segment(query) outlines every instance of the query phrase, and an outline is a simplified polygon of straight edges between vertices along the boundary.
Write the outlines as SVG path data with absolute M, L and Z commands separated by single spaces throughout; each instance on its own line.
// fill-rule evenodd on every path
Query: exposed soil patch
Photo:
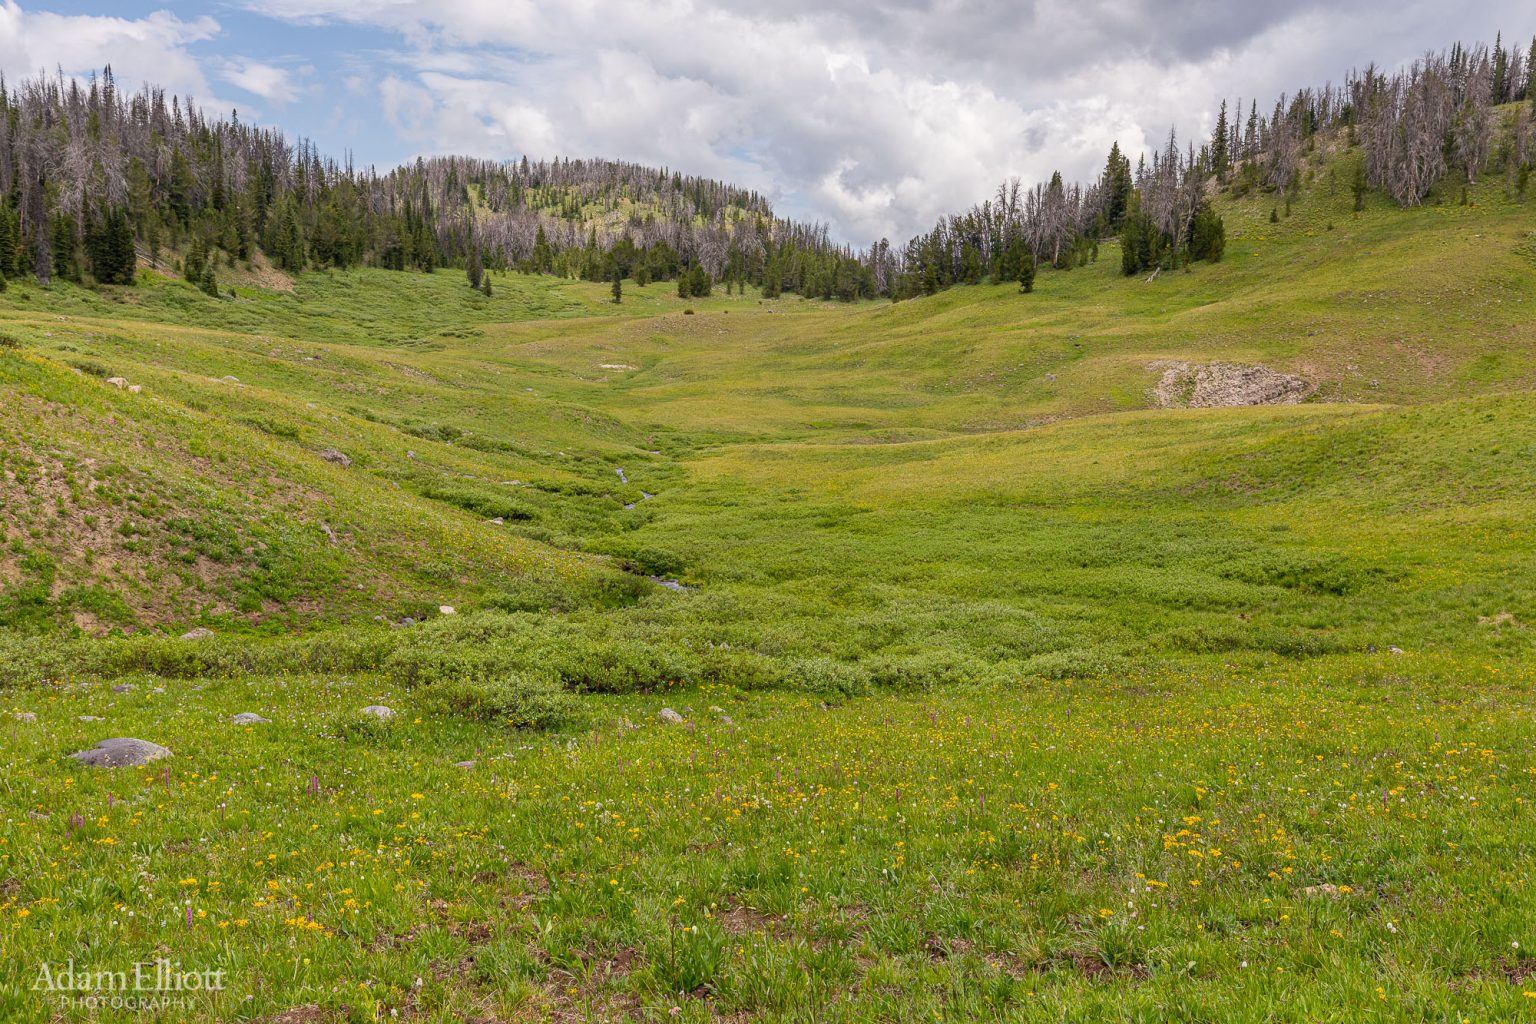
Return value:
M 1153 392 L 1158 406 L 1165 408 L 1214 408 L 1296 404 L 1313 392 L 1314 386 L 1301 378 L 1259 366 L 1222 363 L 1194 364 L 1183 362 L 1160 362 L 1152 364 L 1150 368 L 1164 371 Z
M 716 919 L 722 929 L 734 936 L 760 933 L 772 936 L 783 923 L 782 919 L 768 915 L 749 907 L 741 906 L 733 906 L 717 915 Z
M 1117 978 L 1129 978 L 1143 981 L 1151 975 L 1144 965 L 1136 964 L 1113 967 L 1105 963 L 1100 957 L 1078 950 L 1068 952 L 1065 959 L 1070 962 L 1076 972 L 1093 981 L 1106 981 Z

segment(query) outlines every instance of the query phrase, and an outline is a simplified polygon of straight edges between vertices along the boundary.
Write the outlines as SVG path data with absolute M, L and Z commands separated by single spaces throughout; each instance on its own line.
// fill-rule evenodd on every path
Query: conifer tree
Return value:
M 1217 125 L 1213 134 L 1210 148 L 1212 169 L 1219 180 L 1225 181 L 1230 159 L 1228 144 L 1229 127 L 1226 101 L 1222 100 Z
M 614 304 L 620 304 L 622 301 L 622 284 L 621 271 L 616 262 L 611 273 L 611 286 L 612 300 Z
M 1020 263 L 1019 274 L 1020 292 L 1025 293 L 1033 293 L 1036 274 L 1036 263 L 1033 254 L 1025 254 Z

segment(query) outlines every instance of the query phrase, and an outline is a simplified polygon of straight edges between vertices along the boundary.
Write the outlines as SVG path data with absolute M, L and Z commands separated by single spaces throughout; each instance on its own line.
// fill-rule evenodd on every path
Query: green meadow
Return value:
M 134 1014 L 137 1020 L 314 1021 L 1501 1021 L 1536 1018 L 1536 751 L 1532 748 L 1536 535 L 1536 216 L 1494 178 L 1405 211 L 1376 198 L 1354 213 L 1349 152 L 1315 158 L 1288 216 L 1269 195 L 1221 201 L 1230 243 L 1222 263 L 1126 279 L 1112 243 L 1086 268 L 1041 273 L 1035 294 L 982 284 L 901 303 L 839 305 L 747 293 L 681 300 L 667 284 L 608 286 L 497 272 L 485 297 L 455 272 L 226 273 L 236 297 L 216 299 L 152 270 L 132 289 L 10 284 L 0 306 L 0 1019 L 122 1020 L 113 1006 L 35 990 L 42 963 L 111 971 L 166 956 L 225 983 Z M 1181 363 L 1261 366 L 1307 383 L 1301 402 L 1233 408 L 1161 408 L 1155 394 L 1165 370 Z M 173 756 L 139 767 L 92 769 L 65 756 L 120 735 L 165 745 Z

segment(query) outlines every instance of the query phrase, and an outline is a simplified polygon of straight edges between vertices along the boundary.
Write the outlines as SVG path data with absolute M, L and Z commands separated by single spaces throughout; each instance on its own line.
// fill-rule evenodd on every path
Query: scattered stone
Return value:
M 12 714 L 12 717 L 15 721 L 25 723 L 33 723 L 37 721 L 37 716 L 35 713 L 26 711 L 17 711 Z
M 649 579 L 653 582 L 667 589 L 679 592 L 687 592 L 693 589 L 674 579 L 666 578 L 658 576 L 650 576 Z
M 93 748 L 67 755 L 83 764 L 107 768 L 140 766 L 161 759 L 173 756 L 171 750 L 154 743 L 134 738 L 119 737 L 102 740 Z
M 334 546 L 339 543 L 337 535 L 328 523 L 322 522 L 320 525 L 322 531 L 326 536 L 330 544 Z
M 338 450 L 332 448 L 328 448 L 319 452 L 319 457 L 323 460 L 340 466 L 344 468 L 349 467 L 352 463 L 351 458 Z
M 127 387 L 129 383 L 126 378 L 118 377 L 111 377 L 106 379 L 105 383 L 121 390 Z
M 128 386 L 127 391 L 132 394 L 140 394 L 143 389 L 141 385 L 133 384 Z
M 372 716 L 384 721 L 388 721 L 395 717 L 395 713 L 391 709 L 386 706 L 380 705 L 370 705 L 362 709 L 362 714 Z
M 270 724 L 270 720 L 256 713 L 248 712 L 244 712 L 233 715 L 230 721 L 234 724 L 243 725 Z
M 1403 655 L 1404 651 L 1400 647 L 1394 646 L 1389 646 L 1388 652 L 1394 655 Z
M 503 525 L 506 520 L 502 517 L 496 517 L 485 521 L 489 524 L 496 525 Z
M 685 720 L 679 713 L 669 707 L 661 709 L 657 717 L 663 722 L 670 724 L 683 724 Z
M 111 687 L 112 692 L 116 694 L 123 694 L 133 692 L 137 687 L 131 683 L 123 683 Z
M 223 382 L 239 385 L 241 381 L 236 377 L 227 375 L 219 379 Z
M 1161 362 L 1152 364 L 1152 369 L 1163 369 L 1163 375 L 1154 390 L 1157 405 L 1166 408 L 1216 408 L 1296 404 L 1312 392 L 1313 387 L 1303 379 L 1259 366 L 1222 363 L 1194 364 L 1183 362 Z
M 1303 888 L 1303 895 L 1310 897 L 1324 897 L 1335 900 L 1343 895 L 1342 891 L 1336 886 L 1330 883 L 1324 883 Z
M 213 631 L 204 627 L 197 627 L 181 635 L 180 639 L 185 640 L 199 640 L 211 638 L 215 635 Z
M 398 625 L 403 628 L 407 628 L 415 625 L 415 620 L 411 617 L 407 616 L 402 618 L 399 622 Z
M 453 606 L 445 605 L 441 605 L 438 610 L 441 615 L 452 615 L 456 614 L 456 610 Z
M 471 769 L 475 767 L 477 762 L 474 760 L 466 760 L 455 763 L 455 767 L 463 769 Z
M 82 715 L 77 717 L 80 722 L 96 722 L 105 720 L 102 716 Z
M 627 484 L 628 482 L 625 472 L 622 468 L 616 468 L 615 471 L 622 483 Z

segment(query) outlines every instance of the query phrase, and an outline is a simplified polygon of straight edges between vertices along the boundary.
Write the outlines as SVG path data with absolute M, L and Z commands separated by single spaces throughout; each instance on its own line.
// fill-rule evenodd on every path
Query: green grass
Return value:
M 38 716 L 6 720 L 0 811 L 0 1018 L 104 1017 L 50 1006 L 29 989 L 40 959 L 113 966 L 169 950 L 188 966 L 228 969 L 230 989 L 162 1014 L 166 1020 L 582 1019 L 900 1020 L 1497 1021 L 1534 1013 L 1530 719 L 1536 560 L 1536 280 L 1531 213 L 1490 175 L 1470 199 L 1353 214 L 1349 151 L 1316 157 L 1290 217 L 1270 225 L 1273 195 L 1224 200 L 1229 258 L 1148 280 L 1122 278 L 1112 244 L 1088 268 L 1042 274 L 1035 295 L 983 285 L 906 303 L 842 306 L 750 295 L 683 301 L 661 283 L 609 303 L 605 285 L 498 274 L 488 301 L 454 272 L 304 274 L 283 292 L 236 273 L 238 299 L 213 300 L 167 277 L 102 292 L 13 284 L 1 297 L 0 495 L 0 709 Z M 1245 409 L 1156 410 L 1151 392 L 1167 360 L 1264 364 L 1314 385 L 1303 404 Z M 90 771 L 62 755 L 119 734 L 163 742 L 177 756 L 141 770 Z M 359 717 L 374 702 L 399 712 L 387 726 Z M 194 623 L 215 627 L 211 641 L 174 639 Z M 227 723 L 240 710 L 274 719 L 247 729 Z

